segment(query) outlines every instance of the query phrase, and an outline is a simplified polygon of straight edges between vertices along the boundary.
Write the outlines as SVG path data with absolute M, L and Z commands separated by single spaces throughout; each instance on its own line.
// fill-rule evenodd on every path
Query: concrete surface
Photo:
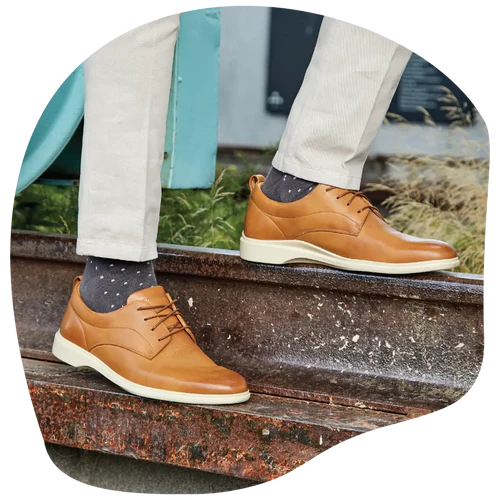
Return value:
M 222 492 L 240 489 L 252 486 L 258 483 L 252 481 L 172 466 L 147 462 L 139 460 L 55 445 L 47 443 L 46 448 L 49 456 L 57 467 L 67 475 L 86 484 L 106 489 L 119 491 L 140 493 L 183 494 L 192 494 Z

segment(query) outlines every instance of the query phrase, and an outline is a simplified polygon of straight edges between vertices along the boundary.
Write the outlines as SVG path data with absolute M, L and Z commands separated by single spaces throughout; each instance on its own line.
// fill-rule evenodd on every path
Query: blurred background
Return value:
M 220 66 L 218 116 L 218 137 L 216 182 L 211 189 L 183 190 L 164 189 L 158 242 L 232 249 L 237 249 L 248 197 L 247 179 L 253 173 L 267 173 L 286 123 L 287 117 L 313 52 L 323 16 L 305 12 L 263 7 L 226 7 L 220 9 Z M 489 150 L 487 130 L 478 112 L 456 82 L 451 81 L 429 62 L 414 54 L 406 69 L 389 110 L 387 117 L 377 136 L 364 171 L 362 189 L 397 229 L 420 236 L 442 239 L 457 247 L 462 261 L 459 272 L 483 273 L 484 242 Z M 77 234 L 77 181 L 67 182 L 64 186 L 41 182 L 33 184 L 16 196 L 13 215 L 13 228 L 69 234 Z

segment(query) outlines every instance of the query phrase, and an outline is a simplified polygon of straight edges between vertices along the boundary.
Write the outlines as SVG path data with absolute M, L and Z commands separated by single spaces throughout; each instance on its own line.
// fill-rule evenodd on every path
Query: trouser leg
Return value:
M 306 180 L 349 189 L 359 189 L 363 167 L 376 134 L 382 123 L 402 74 L 411 55 L 411 51 L 377 34 L 351 24 L 325 17 L 322 24 L 316 47 L 301 88 L 293 104 L 278 151 L 273 160 L 273 166 L 280 171 Z
M 179 23 L 179 15 L 173 15 L 147 24 L 122 35 L 93 54 L 85 63 L 85 115 L 79 207 L 77 254 L 134 261 L 146 261 L 157 257 L 156 240 L 161 199 L 161 171 L 173 58 Z

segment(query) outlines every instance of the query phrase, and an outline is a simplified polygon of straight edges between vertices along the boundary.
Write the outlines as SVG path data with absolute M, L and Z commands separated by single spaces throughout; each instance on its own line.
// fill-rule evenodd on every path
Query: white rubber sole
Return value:
M 250 391 L 236 394 L 205 394 L 180 392 L 164 390 L 141 385 L 130 381 L 117 373 L 111 369 L 97 357 L 64 338 L 58 330 L 55 336 L 53 344 L 52 353 L 60 360 L 74 367 L 89 367 L 94 369 L 106 378 L 125 390 L 133 394 L 154 399 L 172 402 L 194 404 L 232 404 L 244 402 L 248 400 L 250 396 Z
M 253 262 L 272 264 L 308 263 L 321 264 L 331 267 L 344 270 L 386 274 L 410 274 L 449 269 L 459 265 L 459 258 L 405 263 L 387 263 L 364 260 L 352 259 L 340 256 L 310 243 L 296 240 L 263 240 L 248 238 L 243 234 L 240 240 L 240 254 L 242 259 Z

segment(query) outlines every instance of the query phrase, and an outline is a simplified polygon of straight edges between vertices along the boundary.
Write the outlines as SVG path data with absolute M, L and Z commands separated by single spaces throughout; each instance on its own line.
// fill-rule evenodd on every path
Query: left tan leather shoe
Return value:
M 244 231 L 240 241 L 240 253 L 242 259 L 255 262 L 274 264 L 299 263 L 316 263 L 346 270 L 390 274 L 411 274 L 452 268 L 460 264 L 456 252 L 449 244 L 436 240 L 424 239 L 404 234 L 393 229 L 376 209 L 361 192 L 319 184 L 306 196 L 294 202 L 282 203 L 271 200 L 260 190 L 265 177 L 255 174 L 249 181 L 251 193 L 245 220 Z
M 250 396 L 245 379 L 237 373 L 218 365 L 205 354 L 197 344 L 193 333 L 176 306 L 176 302 L 160 285 L 140 290 L 130 295 L 125 306 L 112 312 L 97 313 L 87 307 L 79 294 L 80 276 L 74 280 L 72 294 L 59 330 L 55 335 L 52 352 L 59 359 L 75 367 L 91 367 L 113 382 L 131 393 L 150 398 L 183 403 L 212 404 L 230 404 L 245 402 Z

